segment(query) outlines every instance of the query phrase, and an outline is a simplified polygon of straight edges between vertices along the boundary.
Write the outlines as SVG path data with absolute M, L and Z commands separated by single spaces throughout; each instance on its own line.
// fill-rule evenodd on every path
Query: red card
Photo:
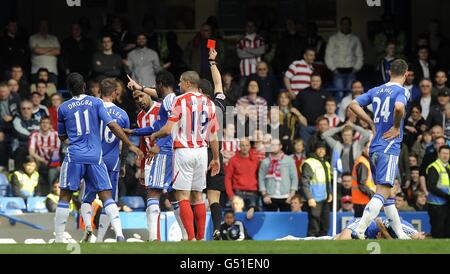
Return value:
M 208 49 L 211 48 L 215 49 L 216 43 L 216 41 L 214 40 L 208 39 L 207 42 L 207 47 Z

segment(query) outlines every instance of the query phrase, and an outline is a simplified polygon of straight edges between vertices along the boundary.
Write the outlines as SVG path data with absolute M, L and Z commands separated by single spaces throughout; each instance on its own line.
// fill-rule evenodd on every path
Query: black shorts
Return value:
M 206 182 L 206 190 L 226 191 L 225 190 L 225 185 L 224 180 L 225 178 L 223 160 L 223 158 L 220 154 L 220 173 L 212 177 L 211 175 L 211 171 L 207 171 Z M 208 149 L 208 165 L 212 158 L 212 154 L 211 149 Z

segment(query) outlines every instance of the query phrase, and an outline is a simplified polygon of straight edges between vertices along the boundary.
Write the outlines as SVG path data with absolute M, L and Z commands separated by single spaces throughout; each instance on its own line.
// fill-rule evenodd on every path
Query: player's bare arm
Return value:
M 214 92 L 215 94 L 219 93 L 223 93 L 223 88 L 221 75 L 219 70 L 218 69 L 215 59 L 217 55 L 217 52 L 214 48 L 210 48 L 209 53 L 209 57 L 211 69 L 212 78 L 214 85 Z
M 151 141 L 153 142 L 160 138 L 162 138 L 167 136 L 170 134 L 171 134 L 173 126 L 177 123 L 169 120 L 158 132 L 153 133 L 150 137 Z
M 128 154 L 129 148 L 127 145 L 122 142 L 121 143 L 120 162 L 121 163 L 120 168 L 120 177 L 123 178 L 125 177 L 126 173 L 126 159 Z
M 385 226 L 381 220 L 380 218 L 376 218 L 375 220 L 377 225 L 380 230 L 382 237 L 388 240 L 393 240 L 393 239 L 389 233 L 388 232 Z
M 210 135 L 210 144 L 212 151 L 213 157 L 209 165 L 208 170 L 211 169 L 211 176 L 213 176 L 217 175 L 220 171 L 219 149 L 219 145 L 217 135 L 217 133 L 215 133 Z
M 350 108 L 357 116 L 359 118 L 368 124 L 372 131 L 375 132 L 375 126 L 373 121 L 370 117 L 359 104 L 356 100 L 353 100 L 349 106 Z
M 123 130 L 116 122 L 112 121 L 112 122 L 108 124 L 109 129 L 110 128 L 114 135 L 118 137 L 124 144 L 128 146 L 129 150 L 136 154 L 138 159 L 143 159 L 144 155 L 142 151 L 137 147 L 133 144 L 131 143 L 126 134 Z
M 400 136 L 400 129 L 401 121 L 404 116 L 405 112 L 405 108 L 403 104 L 398 102 L 396 102 L 394 108 L 394 116 L 393 127 L 383 135 L 383 139 L 390 140 L 396 138 Z
M 149 95 L 154 98 L 158 98 L 158 96 L 156 90 L 156 89 L 150 87 L 146 87 L 142 85 L 139 84 L 127 74 L 127 78 L 129 79 L 129 83 L 127 85 L 128 88 L 133 90 L 138 90 L 143 92 Z

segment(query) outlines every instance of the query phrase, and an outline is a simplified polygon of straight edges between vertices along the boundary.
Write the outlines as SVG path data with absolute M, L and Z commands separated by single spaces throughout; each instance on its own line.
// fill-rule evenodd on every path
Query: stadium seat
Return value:
M 18 197 L 1 197 L 0 200 L 0 211 L 1 213 L 10 214 L 22 214 L 25 209 L 26 211 L 26 207 L 25 202 L 22 198 Z
M 38 213 L 47 213 L 48 211 L 45 204 L 46 198 L 47 197 L 29 197 L 27 200 L 27 212 Z
M 126 205 L 136 211 L 145 211 L 145 203 L 143 198 L 139 196 L 125 196 L 121 198 L 121 201 Z
M 9 184 L 7 177 L 4 174 L 0 173 L 0 197 L 5 197 L 9 196 L 10 187 Z

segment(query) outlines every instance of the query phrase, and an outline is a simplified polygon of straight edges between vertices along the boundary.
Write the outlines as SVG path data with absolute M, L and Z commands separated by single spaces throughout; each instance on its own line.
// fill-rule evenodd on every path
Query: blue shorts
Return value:
M 60 178 L 60 188 L 65 190 L 76 191 L 80 190 L 80 183 L 83 178 L 87 187 L 94 191 L 99 192 L 106 190 L 111 190 L 112 188 L 107 169 L 106 165 L 102 162 L 101 164 L 82 164 L 70 162 L 64 160 L 64 161 L 61 167 Z
M 108 169 L 108 173 L 112 188 L 112 197 L 117 203 L 118 199 L 118 189 L 119 171 L 109 171 Z M 86 184 L 82 198 L 83 203 L 92 203 L 96 198 L 96 196 L 98 192 L 90 186 L 91 185 Z
M 391 155 L 378 152 L 370 153 L 370 161 L 373 179 L 375 184 L 380 185 L 388 185 L 393 187 L 398 173 L 398 164 L 399 156 Z
M 173 167 L 172 160 L 173 156 L 169 154 L 156 154 L 154 158 L 151 163 L 149 176 L 148 181 L 146 185 L 147 189 L 162 189 L 168 191 L 172 191 L 172 173 Z

